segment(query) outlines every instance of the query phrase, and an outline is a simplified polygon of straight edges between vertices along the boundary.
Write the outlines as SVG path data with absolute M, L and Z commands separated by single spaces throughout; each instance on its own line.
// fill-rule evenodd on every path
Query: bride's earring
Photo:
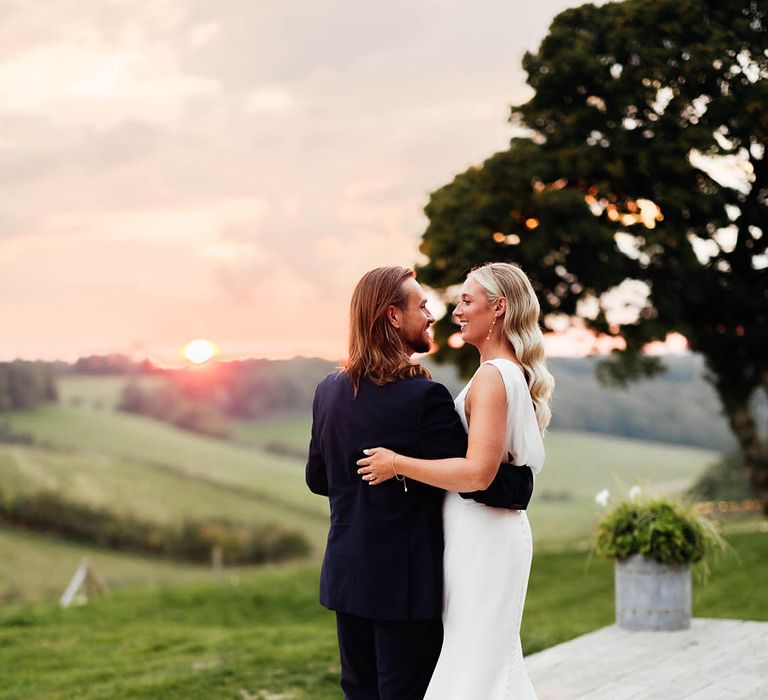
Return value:
M 494 329 L 497 318 L 495 315 L 493 321 L 486 338 L 486 341 L 490 340 L 492 334 Z

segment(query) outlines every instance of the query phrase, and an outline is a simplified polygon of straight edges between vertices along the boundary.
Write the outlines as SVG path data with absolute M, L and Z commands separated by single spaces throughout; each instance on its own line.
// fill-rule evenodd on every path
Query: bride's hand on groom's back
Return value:
M 357 471 L 369 485 L 378 485 L 394 477 L 396 473 L 394 466 L 394 462 L 397 454 L 391 450 L 379 447 L 362 450 L 366 456 L 357 461 L 357 465 L 360 467 Z

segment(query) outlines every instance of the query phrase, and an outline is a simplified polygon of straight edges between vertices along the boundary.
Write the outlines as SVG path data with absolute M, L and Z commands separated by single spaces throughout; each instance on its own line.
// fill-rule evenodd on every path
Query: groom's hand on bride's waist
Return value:
M 471 499 L 488 506 L 518 510 L 526 510 L 533 492 L 534 481 L 532 470 L 527 466 L 520 466 L 502 463 L 494 479 L 487 489 L 480 491 L 468 492 L 459 494 L 462 498 Z

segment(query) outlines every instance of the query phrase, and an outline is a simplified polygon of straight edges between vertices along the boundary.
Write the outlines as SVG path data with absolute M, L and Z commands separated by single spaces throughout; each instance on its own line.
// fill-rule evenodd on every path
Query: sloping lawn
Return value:
M 0 612 L 0 695 L 7 700 L 34 698 L 69 699 L 147 698 L 182 699 L 246 698 L 294 700 L 333 700 L 340 698 L 334 616 L 317 605 L 318 572 L 315 566 L 269 567 L 215 584 L 199 583 L 140 590 L 123 590 L 84 606 L 61 611 L 53 604 L 8 607 Z M 528 654 L 613 622 L 612 564 L 579 552 L 541 552 L 535 556 L 523 626 L 524 651 Z M 768 532 L 736 533 L 729 537 L 739 558 L 727 556 L 714 565 L 709 585 L 694 585 L 694 614 L 698 616 L 768 620 L 768 588 L 754 584 L 768 580 Z

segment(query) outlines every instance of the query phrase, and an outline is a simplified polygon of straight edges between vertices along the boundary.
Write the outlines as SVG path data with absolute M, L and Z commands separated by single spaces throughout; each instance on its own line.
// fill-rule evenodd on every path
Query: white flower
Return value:
M 610 493 L 608 489 L 604 488 L 595 495 L 595 503 L 603 507 L 606 507 L 608 503 L 610 497 Z
M 640 497 L 641 493 L 641 488 L 637 485 L 633 485 L 629 490 L 628 494 L 630 501 L 636 501 Z

